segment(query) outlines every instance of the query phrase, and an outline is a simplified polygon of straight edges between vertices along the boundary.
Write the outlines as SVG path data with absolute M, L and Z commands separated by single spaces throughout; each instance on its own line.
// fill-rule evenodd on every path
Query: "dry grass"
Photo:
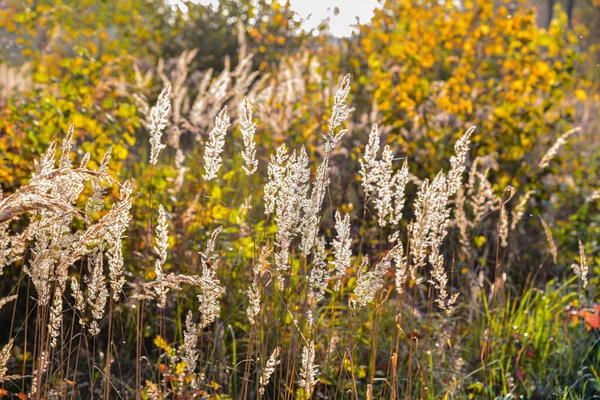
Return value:
M 282 144 L 270 158 L 261 202 L 258 189 L 239 194 L 260 212 L 241 220 L 251 241 L 251 256 L 246 255 L 226 226 L 210 228 L 197 264 L 175 267 L 171 265 L 174 218 L 157 200 L 159 193 L 149 192 L 147 233 L 155 235 L 154 256 L 150 239 L 145 241 L 146 253 L 137 258 L 128 254 L 127 244 L 145 237 L 126 238 L 137 191 L 130 182 L 118 183 L 109 174 L 110 151 L 95 170 L 87 167 L 89 156 L 84 156 L 77 168 L 72 163 L 73 129 L 65 137 L 57 165 L 55 143 L 42 156 L 30 181 L 0 201 L 0 269 L 18 269 L 27 291 L 17 285 L 0 304 L 15 301 L 10 325 L 10 341 L 0 352 L 0 379 L 7 390 L 27 392 L 28 398 L 226 398 L 462 398 L 475 374 L 492 390 L 506 391 L 490 371 L 495 361 L 489 358 L 489 320 L 482 331 L 471 332 L 471 352 L 462 351 L 472 315 L 491 305 L 503 309 L 503 296 L 492 296 L 488 305 L 485 295 L 502 292 L 507 280 L 500 255 L 525 212 L 532 192 L 521 193 L 511 214 L 507 209 L 514 187 L 498 196 L 489 180 L 490 169 L 484 159 L 468 159 L 474 126 L 456 142 L 449 169 L 412 185 L 410 156 L 399 166 L 391 145 L 380 148 L 380 131 L 373 125 L 357 174 L 362 186 L 363 207 L 361 216 L 327 200 L 337 163 L 334 157 L 348 132 L 344 125 L 354 109 L 347 106 L 351 77 L 344 76 L 334 96 L 327 131 L 322 136 L 322 148 L 310 153 L 303 147 L 290 151 Z M 241 99 L 237 89 L 251 81 L 244 57 L 233 74 L 237 81 L 232 87 L 228 69 L 214 81 L 208 73 L 192 106 L 183 107 L 182 85 L 190 58 L 184 54 L 178 65 L 178 75 L 161 94 L 156 107 L 148 109 L 152 171 L 148 185 L 160 171 L 163 132 L 169 128 L 168 144 L 174 151 L 179 176 L 172 185 L 184 185 L 186 172 L 178 128 L 200 134 L 208 130 L 203 114 L 213 112 L 214 123 L 205 143 L 202 167 L 193 171 L 206 194 L 223 173 L 252 175 L 261 171 L 254 135 L 264 110 L 254 114 L 250 101 L 260 102 L 261 93 Z M 473 266 L 474 231 L 491 214 L 497 216 L 496 255 L 495 270 L 468 268 L 468 284 L 458 285 L 458 262 Z M 234 120 L 240 127 L 242 140 L 234 139 L 241 168 L 225 170 L 222 154 L 231 132 L 225 100 L 230 99 L 242 116 Z M 581 240 L 578 272 L 586 288 L 589 269 Z M 539 163 L 545 168 L 572 131 L 562 136 Z M 541 219 L 555 264 L 558 256 L 549 226 Z M 461 249 L 454 253 L 448 236 L 456 234 Z M 17 342 L 22 356 L 11 362 L 11 350 Z M 110 188 L 120 188 L 117 200 L 105 195 Z M 18 321 L 16 309 L 24 309 L 24 319 Z M 412 205 L 406 192 L 417 192 Z M 371 237 L 377 237 L 375 243 L 362 244 Z

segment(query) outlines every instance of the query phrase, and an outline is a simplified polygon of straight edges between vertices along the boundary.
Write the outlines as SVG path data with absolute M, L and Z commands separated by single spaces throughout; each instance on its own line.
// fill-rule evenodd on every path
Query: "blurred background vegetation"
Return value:
M 457 0 L 451 1 L 395 0 L 381 1 L 371 20 L 355 27 L 351 37 L 333 37 L 325 21 L 310 32 L 303 29 L 302 20 L 290 4 L 267 0 L 220 0 L 215 7 L 188 1 L 181 8 L 163 0 L 0 0 L 0 180 L 3 192 L 10 193 L 32 175 L 33 161 L 72 123 L 76 126 L 80 157 L 89 151 L 93 167 L 110 145 L 117 178 L 151 183 L 136 186 L 138 198 L 128 242 L 127 265 L 144 265 L 150 195 L 167 207 L 173 221 L 173 255 L 165 269 L 184 270 L 198 244 L 215 225 L 224 225 L 230 265 L 239 266 L 238 257 L 252 258 L 253 244 L 250 232 L 268 232 L 270 227 L 246 223 L 262 219 L 261 205 L 247 218 L 244 204 L 248 197 L 261 196 L 259 179 L 226 172 L 215 185 L 204 187 L 196 162 L 216 112 L 227 104 L 235 121 L 244 95 L 255 102 L 262 176 L 272 151 L 283 142 L 296 147 L 303 143 L 313 158 L 323 154 L 321 134 L 325 129 L 333 93 L 343 73 L 352 73 L 351 105 L 356 107 L 346 139 L 334 155 L 329 207 L 354 212 L 353 219 L 361 221 L 363 200 L 355 172 L 372 123 L 378 123 L 387 143 L 402 157 L 408 157 L 412 175 L 430 177 L 448 164 L 453 144 L 471 124 L 477 126 L 470 158 L 476 158 L 495 195 L 502 196 L 508 184 L 516 188 L 515 199 L 507 205 L 510 212 L 527 193 L 530 198 L 525 216 L 501 247 L 512 293 L 500 317 L 482 310 L 481 320 L 495 320 L 493 325 L 470 326 L 478 339 L 487 328 L 506 340 L 492 350 L 499 360 L 490 387 L 504 387 L 500 392 L 548 398 L 558 386 L 578 393 L 599 395 L 600 387 L 584 386 L 589 375 L 598 382 L 599 323 L 588 315 L 599 315 L 598 269 L 586 297 L 573 294 L 570 265 L 578 258 L 578 237 L 585 244 L 590 266 L 600 265 L 600 118 L 600 0 Z M 495 264 L 497 215 L 493 214 L 468 227 L 469 247 L 461 249 L 457 238 L 450 240 L 450 258 L 457 260 L 452 285 L 469 294 L 468 282 Z M 153 171 L 148 164 L 148 134 L 145 111 L 168 81 L 178 93 L 169 125 L 168 157 Z M 559 135 L 574 127 L 582 127 L 549 166 L 539 169 L 538 162 Z M 368 223 L 361 227 L 360 253 L 379 246 L 380 231 Z M 238 146 L 228 140 L 224 158 L 227 172 L 239 167 Z M 558 249 L 558 259 L 553 263 L 539 216 L 548 222 Z M 486 391 L 474 372 L 461 392 L 474 396 Z M 548 343 L 572 328 L 570 342 L 555 353 Z M 234 288 L 246 272 L 232 267 L 222 279 Z M 245 285 L 227 299 L 228 311 L 244 300 Z M 464 346 L 475 360 L 481 343 L 475 339 Z M 381 349 L 393 345 L 384 341 L 393 324 L 380 329 Z M 18 274 L 4 278 L 2 286 L 10 289 L 19 278 Z M 227 323 L 240 327 L 248 322 L 234 316 Z M 151 341 L 157 331 L 150 329 L 146 335 Z M 331 233 L 333 220 L 323 221 Z M 414 331 L 425 329 L 415 320 Z M 152 268 L 142 272 L 152 278 Z M 416 187 L 407 196 L 414 199 Z
M 219 103 L 226 104 L 254 91 L 255 98 L 261 91 L 260 108 L 278 111 L 265 112 L 259 133 L 264 156 L 283 141 L 317 147 L 332 86 L 341 73 L 351 72 L 355 81 L 351 101 L 357 110 L 343 159 L 351 165 L 360 153 L 371 123 L 380 123 L 386 139 L 399 153 L 408 155 L 416 168 L 415 176 L 431 176 L 443 160 L 449 160 L 451 145 L 466 126 L 478 125 L 473 156 L 494 158 L 488 162 L 490 179 L 498 193 L 511 184 L 520 193 L 534 190 L 535 207 L 551 209 L 554 229 L 573 248 L 571 227 L 583 227 L 577 234 L 594 237 L 598 234 L 596 218 L 585 201 L 597 188 L 599 87 L 600 80 L 600 5 L 597 0 L 465 1 L 382 1 L 370 22 L 355 27 L 351 37 L 332 37 L 325 21 L 310 32 L 302 29 L 302 20 L 289 5 L 266 0 L 220 0 L 216 6 L 182 1 L 182 8 L 161 0 L 110 1 L 3 1 L 1 11 L 0 177 L 4 189 L 9 191 L 30 175 L 33 158 L 72 123 L 83 132 L 81 153 L 90 152 L 96 163 L 110 144 L 117 169 L 143 176 L 144 163 L 137 162 L 148 141 L 134 93 L 154 100 L 165 82 L 179 80 L 188 100 L 198 95 L 202 80 L 230 69 L 230 77 L 220 83 L 248 93 L 226 93 Z M 582 126 L 584 133 L 575 137 L 561 161 L 539 172 L 535 163 L 560 134 L 575 126 Z M 356 181 L 342 172 L 339 189 L 331 193 L 337 202 L 357 203 Z M 223 83 L 239 80 L 241 59 L 249 56 L 247 82 Z M 213 117 L 209 112 L 194 134 L 204 134 Z M 519 254 L 520 246 L 536 246 L 521 239 L 511 247 Z M 182 128 L 184 137 L 191 129 Z

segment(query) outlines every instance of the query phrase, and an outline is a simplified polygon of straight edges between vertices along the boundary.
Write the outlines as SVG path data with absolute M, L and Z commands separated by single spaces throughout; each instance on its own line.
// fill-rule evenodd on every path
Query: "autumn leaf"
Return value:
M 164 350 L 168 353 L 170 353 L 172 349 L 171 348 L 165 340 L 159 335 L 157 335 L 154 339 L 154 341 L 153 341 L 156 346 Z

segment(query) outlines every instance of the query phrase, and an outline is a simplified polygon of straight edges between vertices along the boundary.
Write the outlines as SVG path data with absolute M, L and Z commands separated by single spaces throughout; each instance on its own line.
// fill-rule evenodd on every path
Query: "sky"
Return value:
M 372 17 L 374 8 L 378 5 L 377 0 L 290 0 L 293 9 L 304 19 L 311 17 L 304 22 L 306 30 L 315 27 L 325 18 L 330 17 L 330 29 L 332 34 L 339 37 L 348 36 L 352 33 L 351 25 L 356 24 L 356 17 L 359 17 L 361 23 L 368 22 Z M 203 4 L 217 3 L 219 0 L 196 0 Z M 339 10 L 339 15 L 334 15 L 334 10 L 337 6 Z M 278 0 L 283 4 L 287 0 Z M 178 1 L 171 0 L 175 3 Z

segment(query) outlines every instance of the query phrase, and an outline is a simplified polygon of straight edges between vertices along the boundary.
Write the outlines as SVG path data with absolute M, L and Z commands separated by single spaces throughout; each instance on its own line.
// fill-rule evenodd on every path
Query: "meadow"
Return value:
M 558 1 L 544 26 L 534 2 L 473 0 L 453 2 L 383 1 L 370 21 L 358 25 L 349 39 L 329 36 L 326 22 L 308 33 L 290 4 L 269 1 L 223 0 L 215 7 L 187 1 L 182 8 L 157 0 L 120 0 L 114 5 L 87 0 L 50 2 L 29 0 L 0 2 L 1 61 L 0 70 L 0 398 L 45 399 L 600 399 L 600 155 L 599 32 L 584 18 L 600 17 L 600 5 L 592 1 L 564 11 Z

